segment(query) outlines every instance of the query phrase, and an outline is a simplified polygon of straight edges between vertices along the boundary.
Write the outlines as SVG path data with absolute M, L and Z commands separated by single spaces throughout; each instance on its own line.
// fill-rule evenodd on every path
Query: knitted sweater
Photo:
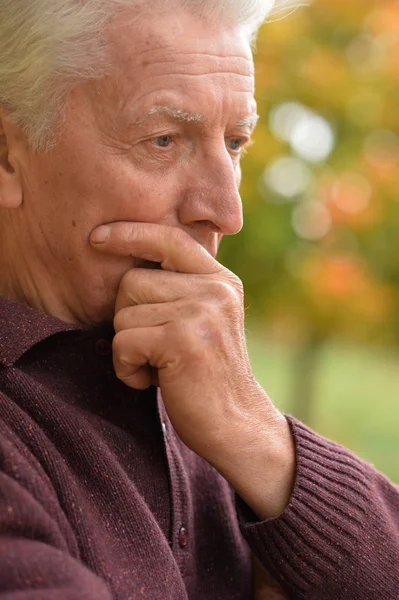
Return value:
M 344 448 L 319 436 L 296 420 L 287 416 L 296 440 L 297 476 L 291 501 L 281 517 L 262 522 L 208 463 L 189 450 L 177 437 L 167 415 L 159 393 L 154 387 L 142 393 L 128 388 L 116 378 L 112 365 L 111 342 L 114 333 L 111 326 L 85 327 L 70 325 L 0 296 L 0 600 L 250 600 L 253 596 L 251 549 L 292 600 L 399 600 L 399 490 L 380 474 Z

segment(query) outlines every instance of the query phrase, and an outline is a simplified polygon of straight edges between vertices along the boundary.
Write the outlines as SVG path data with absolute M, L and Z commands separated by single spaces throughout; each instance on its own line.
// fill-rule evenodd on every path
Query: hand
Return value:
M 289 600 L 289 596 L 285 593 L 281 587 L 272 577 L 255 556 L 253 554 L 254 584 L 254 600 Z
M 248 358 L 244 330 L 243 292 L 240 280 L 232 273 L 220 265 L 206 250 L 183 231 L 176 228 L 140 223 L 114 223 L 108 240 L 98 248 L 108 253 L 145 259 L 160 263 L 163 270 L 131 269 L 122 280 L 116 303 L 114 326 L 117 334 L 113 344 L 114 365 L 118 377 L 132 388 L 144 389 L 154 383 L 160 386 L 164 402 L 172 422 L 180 438 L 196 452 L 202 455 L 207 453 L 208 444 L 213 444 L 260 412 L 265 418 L 273 408 L 255 381 Z
M 108 238 L 101 244 L 95 244 L 97 250 L 126 257 L 130 256 L 160 263 L 162 270 L 144 269 L 132 269 L 122 279 L 116 303 L 114 325 L 116 333 L 113 344 L 113 359 L 117 376 L 132 388 L 144 389 L 152 384 L 159 385 L 167 412 L 177 433 L 185 444 L 216 467 L 223 474 L 229 470 L 233 454 L 250 457 L 249 448 L 261 449 L 266 455 L 266 447 L 282 429 L 288 427 L 284 419 L 255 380 L 248 357 L 244 327 L 243 288 L 239 279 L 215 260 L 201 245 L 180 229 L 152 224 L 126 222 L 112 224 Z

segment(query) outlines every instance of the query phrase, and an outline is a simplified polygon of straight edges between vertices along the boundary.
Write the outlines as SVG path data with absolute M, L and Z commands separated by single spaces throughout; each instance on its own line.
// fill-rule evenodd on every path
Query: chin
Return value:
M 115 305 L 117 294 L 116 294 L 111 298 L 91 298 L 84 308 L 85 313 L 82 321 L 88 325 L 99 325 L 107 323 L 112 323 L 115 315 Z
M 89 324 L 97 325 L 107 322 L 112 322 L 115 315 L 115 305 L 121 281 L 124 275 L 129 269 L 129 268 L 114 265 L 112 271 L 108 268 L 99 273 L 94 277 L 87 277 L 85 284 L 79 288 L 83 290 L 82 304 L 84 307 L 84 321 Z
M 99 267 L 95 277 L 86 277 L 86 281 L 84 285 L 79 287 L 84 290 L 86 294 L 82 304 L 85 306 L 85 315 L 84 322 L 95 325 L 106 323 L 112 323 L 115 315 L 115 306 L 121 282 L 125 274 L 134 268 L 161 269 L 160 264 L 148 261 L 131 258 L 106 259 L 107 265 L 101 264 L 101 273 Z

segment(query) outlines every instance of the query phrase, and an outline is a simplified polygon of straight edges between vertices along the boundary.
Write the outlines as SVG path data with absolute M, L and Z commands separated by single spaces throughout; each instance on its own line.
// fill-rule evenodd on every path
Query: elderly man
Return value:
M 242 288 L 239 279 L 215 260 L 221 236 L 236 233 L 242 228 L 240 156 L 257 122 L 251 41 L 270 8 L 267 0 L 0 0 L 0 598 L 9 600 L 248 599 L 254 597 L 251 552 L 279 584 L 283 597 L 314 600 L 399 599 L 398 490 L 366 463 L 277 411 L 253 377 L 245 344 Z M 264 598 L 274 598 L 272 587 L 266 586 Z

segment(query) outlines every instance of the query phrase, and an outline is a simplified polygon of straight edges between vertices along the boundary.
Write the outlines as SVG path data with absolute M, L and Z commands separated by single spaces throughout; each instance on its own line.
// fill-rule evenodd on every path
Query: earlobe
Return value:
M 15 209 L 22 205 L 23 199 L 22 187 L 21 187 L 18 175 L 15 172 L 11 173 L 4 172 L 2 166 L 0 166 L 0 209 Z
M 10 150 L 9 141 L 3 125 L 1 111 L 0 114 L 0 208 L 11 209 L 19 208 L 23 201 L 23 195 L 20 177 L 16 169 L 10 163 Z

